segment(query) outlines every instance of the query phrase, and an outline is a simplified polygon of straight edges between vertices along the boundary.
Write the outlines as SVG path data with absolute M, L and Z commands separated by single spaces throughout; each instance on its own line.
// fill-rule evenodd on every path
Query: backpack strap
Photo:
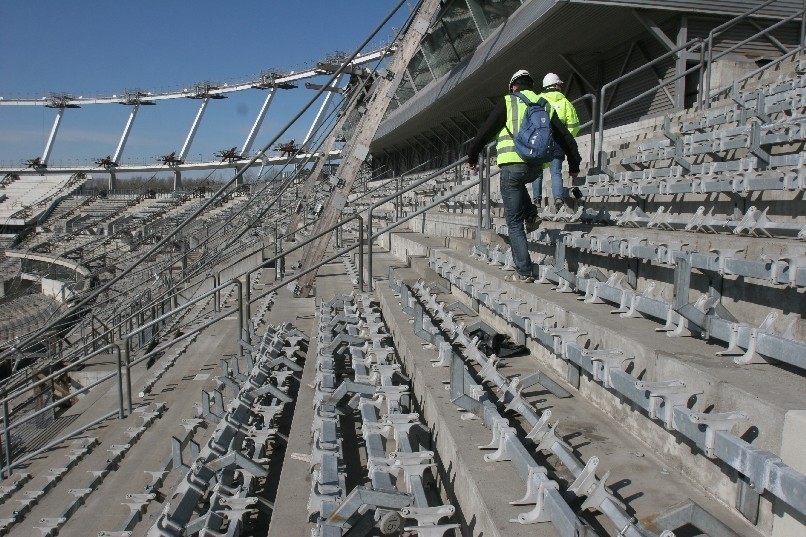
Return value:
M 528 106 L 533 105 L 538 105 L 542 107 L 547 113 L 551 114 L 553 110 L 549 102 L 544 97 L 540 97 L 536 102 L 532 102 L 527 99 L 520 91 L 513 93 L 513 95 L 517 96 L 522 102 Z
M 525 95 L 521 94 L 523 93 L 519 91 L 512 94 L 519 98 L 522 102 L 528 106 L 536 104 L 528 100 Z M 537 104 L 541 103 L 540 102 L 539 100 Z
M 527 99 L 525 95 L 524 95 L 519 91 L 511 94 L 516 97 L 520 100 L 527 106 L 537 105 L 543 108 L 544 111 L 548 113 L 550 119 L 553 110 L 550 104 L 544 97 L 540 97 L 535 103 Z M 509 135 L 514 138 L 513 134 L 510 130 L 508 125 L 505 124 L 505 127 Z
M 544 97 L 540 97 L 536 104 L 542 107 L 548 115 L 550 120 L 551 120 L 553 114 L 557 114 L 556 113 L 550 103 Z
M 524 95 L 519 91 L 510 94 L 516 97 L 524 103 L 527 107 L 536 104 L 528 100 L 525 95 Z M 510 130 L 508 125 L 505 124 L 505 127 L 509 135 L 514 138 L 513 134 Z M 541 100 L 545 102 L 545 99 L 541 98 Z M 536 103 L 538 104 L 541 102 L 539 101 Z

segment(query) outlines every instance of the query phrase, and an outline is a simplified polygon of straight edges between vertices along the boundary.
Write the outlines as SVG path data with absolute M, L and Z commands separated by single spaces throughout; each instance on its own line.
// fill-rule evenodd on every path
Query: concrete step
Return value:
M 452 238 L 450 248 L 430 249 L 419 240 L 419 235 L 406 233 L 392 235 L 392 251 L 402 257 L 408 252 L 427 251 L 430 259 L 438 257 L 456 265 L 456 272 L 465 270 L 465 278 L 474 276 L 522 300 L 534 311 L 545 311 L 552 315 L 551 325 L 578 327 L 581 333 L 580 344 L 590 348 L 619 349 L 634 359 L 631 369 L 633 375 L 648 381 L 681 380 L 692 394 L 700 393 L 690 400 L 691 410 L 722 412 L 742 410 L 749 418 L 736 428 L 736 433 L 748 439 L 754 447 L 779 453 L 791 439 L 785 436 L 784 424 L 804 410 L 804 399 L 800 396 L 803 378 L 800 374 L 768 366 L 738 366 L 726 357 L 715 357 L 713 345 L 690 338 L 671 339 L 655 331 L 655 326 L 644 319 L 625 319 L 609 314 L 612 306 L 581 303 L 574 294 L 555 293 L 548 286 L 513 284 L 504 281 L 505 272 L 468 257 L 470 242 Z M 742 489 L 735 479 L 735 473 L 718 461 L 711 460 L 684 443 L 678 444 L 680 438 L 622 401 L 583 373 L 579 386 L 579 393 L 623 424 L 630 433 L 665 458 L 667 464 L 696 482 L 705 483 L 709 492 L 728 506 L 733 506 Z M 539 364 L 563 378 L 569 378 L 569 364 L 534 341 L 528 344 Z M 455 289 L 453 296 L 480 310 L 481 316 L 499 331 L 512 330 L 507 322 L 491 310 Z M 769 527 L 772 519 L 772 503 L 762 497 L 760 527 Z

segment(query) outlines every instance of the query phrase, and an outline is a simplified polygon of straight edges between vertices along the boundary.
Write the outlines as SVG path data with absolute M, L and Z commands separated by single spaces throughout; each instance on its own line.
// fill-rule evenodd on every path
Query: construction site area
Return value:
M 22 99 L 0 96 L 0 113 L 7 107 L 39 107 L 53 122 L 42 151 L 0 171 L 0 536 L 163 536 L 784 537 L 806 537 L 806 2 L 802 0 L 402 0 L 388 3 L 407 18 L 390 36 L 385 21 L 366 20 L 367 39 L 350 52 L 323 53 L 308 70 L 270 70 L 241 83 L 199 82 L 167 93 L 139 89 L 91 99 L 62 92 Z M 537 201 L 540 226 L 526 232 L 533 277 L 516 281 L 495 142 L 482 149 L 477 168 L 468 166 L 468 148 L 520 68 L 540 79 L 554 72 L 579 116 L 580 175 L 565 178 L 566 196 L 555 200 L 547 173 Z M 53 161 L 63 120 L 112 106 L 128 115 L 114 152 L 88 165 Z M 174 150 L 145 163 L 128 160 L 131 133 L 151 110 L 166 110 L 190 99 L 197 112 Z M 222 150 L 205 158 L 193 145 L 209 111 L 235 95 L 256 97 L 256 113 L 240 116 L 246 139 L 221 141 Z M 274 133 L 274 98 L 282 92 L 307 92 L 308 105 Z M 158 189 L 130 178 L 157 174 L 166 178 Z M 305 112 L 304 139 L 286 134 Z M 224 179 L 202 183 L 195 178 L 214 171 Z

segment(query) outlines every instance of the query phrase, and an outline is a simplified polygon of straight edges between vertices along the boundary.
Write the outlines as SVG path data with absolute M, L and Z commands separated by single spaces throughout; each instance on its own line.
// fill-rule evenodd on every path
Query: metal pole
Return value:
M 221 312 L 221 296 L 220 289 L 216 289 L 214 296 L 214 312 Z M 215 275 L 214 284 L 216 287 L 220 286 L 221 278 L 220 272 Z
M 243 333 L 244 328 L 243 299 L 243 286 L 239 279 L 234 279 L 233 282 L 236 285 L 238 293 L 238 337 L 237 341 L 239 352 L 239 356 L 243 356 L 243 347 L 239 343 Z
M 112 344 L 108 346 L 112 348 L 115 354 L 117 369 L 117 379 L 118 397 L 119 405 L 118 418 L 123 420 L 124 416 L 123 386 L 122 371 L 122 362 L 120 348 L 118 345 Z
M 482 209 L 484 189 L 484 164 L 486 164 L 487 158 L 487 151 L 485 147 L 482 157 L 482 165 L 478 167 L 479 180 L 478 201 L 477 228 L 476 229 L 475 244 L 478 248 L 481 246 L 481 232 L 484 225 L 484 210 Z
M 491 166 L 488 159 L 488 162 L 485 166 L 485 172 L 482 183 L 485 196 L 485 219 L 486 217 L 485 225 L 486 229 L 492 229 L 491 204 Z M 488 149 L 488 154 L 490 149 L 491 145 Z
M 596 138 L 597 126 L 596 122 L 598 110 L 598 100 L 595 93 L 591 93 L 592 104 L 591 125 L 591 134 L 589 158 L 589 165 L 594 167 L 594 162 L 596 155 Z
M 706 78 L 704 100 L 704 108 L 706 109 L 710 108 L 710 101 L 711 79 L 712 70 L 713 52 L 713 34 L 711 33 L 708 37 L 708 45 L 707 58 L 705 68 L 705 74 Z
M 282 272 L 280 266 L 281 262 L 279 256 L 281 250 L 280 246 L 278 231 L 278 227 L 279 226 L 275 225 L 275 239 L 274 243 L 275 265 L 275 280 L 279 280 L 282 279 Z
M 358 219 L 359 223 L 359 246 L 358 269 L 359 275 L 359 290 L 364 293 L 364 234 L 363 219 L 360 215 L 356 215 Z
M 372 229 L 372 214 L 374 205 L 370 205 L 368 209 L 367 228 L 366 237 L 368 238 L 367 243 L 368 254 L 367 257 L 367 277 L 368 283 L 367 290 L 370 292 L 374 290 L 373 273 L 373 252 Z
M 800 42 L 800 49 L 806 45 L 806 0 L 803 0 L 802 8 L 803 12 L 801 18 Z
M 243 314 L 247 320 L 251 318 L 251 306 L 250 308 L 251 290 L 250 282 L 251 276 L 251 272 L 247 272 L 245 275 L 246 278 L 245 283 L 245 287 L 244 291 L 245 295 L 244 306 L 244 312 Z M 262 260 L 262 253 L 261 258 Z
M 130 369 L 130 336 L 125 339 L 124 343 L 123 352 L 123 361 L 125 365 L 126 375 L 126 379 L 128 399 L 128 414 L 131 415 L 133 411 L 132 404 L 132 385 Z
M 699 79 L 698 82 L 698 93 L 696 109 L 698 111 L 702 111 L 704 107 L 704 80 L 705 82 L 704 73 L 704 67 L 705 51 L 703 47 L 700 47 L 700 55 L 698 75 Z
M 596 145 L 598 150 L 597 157 L 597 167 L 600 173 L 603 169 L 604 165 L 603 143 L 604 117 L 605 110 L 604 109 L 604 97 L 606 89 L 606 85 L 600 88 L 600 94 L 598 112 L 598 121 L 596 122 L 597 128 L 597 136 Z
M 11 475 L 12 456 L 11 447 L 11 442 L 9 422 L 9 414 L 8 401 L 3 401 L 3 408 L 4 434 L 5 454 L 6 460 L 5 469 L 6 473 L 5 477 L 10 477 Z

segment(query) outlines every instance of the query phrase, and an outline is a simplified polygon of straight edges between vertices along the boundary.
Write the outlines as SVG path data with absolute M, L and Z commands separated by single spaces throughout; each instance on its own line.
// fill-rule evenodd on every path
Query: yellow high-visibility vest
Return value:
M 521 123 L 526 113 L 527 106 L 519 99 L 515 96 L 510 94 L 504 97 L 506 102 L 506 110 L 507 114 L 505 126 L 498 134 L 496 149 L 497 153 L 497 161 L 498 165 L 524 162 L 522 158 L 516 153 L 513 137 L 517 133 Z M 530 90 L 522 90 L 521 93 L 530 101 L 535 103 L 538 99 L 537 94 Z
M 571 102 L 559 91 L 555 90 L 550 90 L 542 93 L 538 96 L 546 99 L 551 105 L 552 110 L 563 123 L 574 137 L 580 132 L 580 122 L 575 108 Z

